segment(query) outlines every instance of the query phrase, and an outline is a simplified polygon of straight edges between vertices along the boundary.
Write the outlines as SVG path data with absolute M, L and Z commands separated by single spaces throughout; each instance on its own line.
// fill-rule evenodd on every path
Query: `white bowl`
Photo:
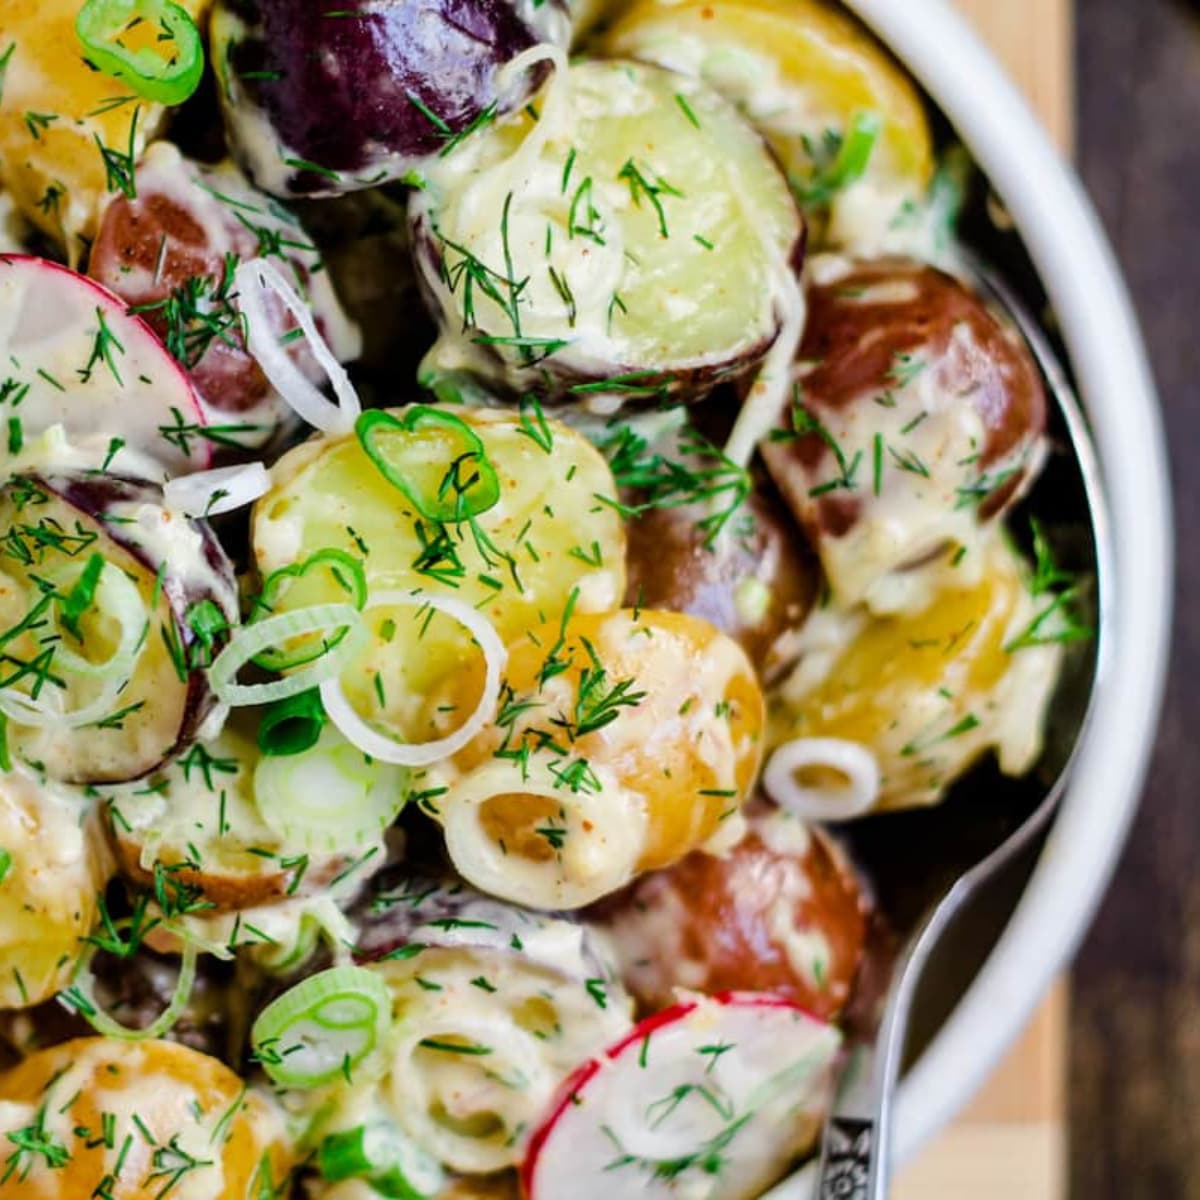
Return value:
M 1115 866 L 1137 805 L 1155 733 L 1168 656 L 1173 558 L 1168 470 L 1156 393 L 1134 312 L 1109 245 L 1082 187 L 1004 72 L 961 16 L 944 0 L 845 0 L 919 80 L 951 121 L 1013 216 L 1058 317 L 1093 432 L 1111 512 L 1114 567 L 1092 712 L 1062 808 L 1041 859 L 1004 933 L 966 994 L 900 1086 L 894 1148 L 896 1162 L 908 1158 L 961 1108 L 989 1074 L 1082 940 Z M 771 1193 L 772 1200 L 799 1197 L 806 1190 L 798 1177 Z

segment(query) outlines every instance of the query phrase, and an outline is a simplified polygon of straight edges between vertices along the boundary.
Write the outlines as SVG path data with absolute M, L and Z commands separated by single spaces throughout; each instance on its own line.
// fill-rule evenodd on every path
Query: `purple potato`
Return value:
M 73 783 L 116 783 L 139 778 L 190 746 L 216 702 L 204 670 L 227 641 L 227 629 L 239 621 L 234 569 L 207 523 L 165 510 L 161 486 L 144 480 L 80 471 L 24 473 L 8 479 L 0 493 L 0 536 L 8 577 L 29 581 L 22 594 L 5 587 L 3 599 L 14 629 L 39 593 L 37 582 L 74 563 L 82 566 L 96 554 L 134 580 L 149 611 L 149 624 L 131 677 L 109 713 L 88 725 L 26 726 L 9 717 L 9 749 L 52 778 Z M 6 642 L 10 656 L 47 651 L 30 631 Z M 52 653 L 46 670 L 51 678 L 57 674 Z
M 561 0 L 350 0 L 314 10 L 289 0 L 220 0 L 212 16 L 212 50 L 231 149 L 258 186 L 277 195 L 334 195 L 402 177 L 494 106 L 518 106 L 545 69 L 529 73 L 524 86 L 497 95 L 497 72 L 504 64 L 536 43 L 567 44 L 570 24 Z

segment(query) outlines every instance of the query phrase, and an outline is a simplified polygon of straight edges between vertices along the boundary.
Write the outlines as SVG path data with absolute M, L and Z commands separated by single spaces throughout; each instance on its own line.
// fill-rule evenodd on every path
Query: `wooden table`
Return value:
M 895 1200 L 1063 1200 L 1066 1186 L 1065 1075 L 1067 1015 L 1067 986 L 1059 985 L 1034 1019 L 1028 1031 L 968 1110 L 909 1166 L 894 1187 Z M 1072 145 L 1074 132 L 1074 56 L 1071 0 L 958 0 L 1024 89 L 1050 131 L 1064 148 Z
M 1176 641 L 1165 719 L 1144 802 L 1120 871 L 1075 972 L 1070 1076 L 1071 1196 L 1084 1200 L 1195 1200 L 1200 1194 L 1200 877 L 1196 854 L 1200 843 L 1200 550 L 1200 322 L 1197 318 L 1200 250 L 1200 7 L 1184 0 L 1085 0 L 1079 32 L 1080 163 L 1129 280 L 1144 326 L 1165 410 L 1175 489 L 1178 567 Z

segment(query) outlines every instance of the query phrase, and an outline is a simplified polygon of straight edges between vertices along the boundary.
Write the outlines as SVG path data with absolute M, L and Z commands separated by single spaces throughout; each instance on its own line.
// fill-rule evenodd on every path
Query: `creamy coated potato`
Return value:
M 794 370 L 794 391 L 776 429 L 762 444 L 762 453 L 774 479 L 817 549 L 836 602 L 845 608 L 864 601 L 875 613 L 914 612 L 930 603 L 940 587 L 956 587 L 964 574 L 977 581 L 985 559 L 974 550 L 984 525 L 999 516 L 1037 474 L 1045 451 L 1046 398 L 1037 368 L 1021 337 L 952 276 L 910 260 L 857 261 L 814 259 L 807 325 Z
M 923 193 L 932 172 L 932 146 L 927 118 L 915 86 L 884 49 L 841 9 L 820 0 L 640 0 L 616 7 L 614 23 L 597 38 L 602 53 L 650 61 L 698 77 L 736 103 L 771 143 L 807 211 L 821 217 L 814 227 L 818 241 L 841 244 L 882 239 Z M 879 129 L 865 162 L 847 173 L 838 155 L 857 123 L 869 114 Z
M 101 1038 L 83 1038 L 37 1052 L 0 1077 L 0 1128 L 16 1149 L 10 1153 L 0 1187 L 3 1200 L 78 1200 L 103 1193 L 115 1200 L 152 1200 L 173 1194 L 191 1200 L 245 1200 L 249 1196 L 275 1195 L 289 1168 L 279 1116 L 220 1061 L 164 1040 L 133 1043 Z
M 767 992 L 787 998 L 821 1019 L 834 1020 L 849 1000 L 864 948 L 870 906 L 856 877 L 837 846 L 816 828 L 810 829 L 784 811 L 770 809 L 749 817 L 747 835 L 725 855 L 694 853 L 666 870 L 646 875 L 618 897 L 600 907 L 600 915 L 610 932 L 624 981 L 647 1012 L 669 1006 L 679 988 L 713 994 L 742 990 Z
M 772 698 L 771 746 L 797 738 L 836 738 L 860 744 L 874 755 L 881 773 L 880 808 L 889 809 L 936 803 L 956 777 L 992 748 L 1006 774 L 1019 775 L 1031 768 L 1040 753 L 1045 715 L 1061 666 L 1062 646 L 1052 640 L 1057 631 L 1046 615 L 1057 605 L 1052 596 L 1032 596 L 1028 568 L 1000 531 L 972 551 L 983 560 L 978 577 L 940 592 L 936 602 L 918 614 L 871 618 L 862 611 L 817 610 L 799 633 L 793 648 L 800 661 Z
M 752 667 L 737 643 L 700 619 L 677 613 L 624 610 L 536 626 L 510 647 L 498 720 L 455 757 L 456 781 L 436 807 L 456 869 L 480 889 L 535 908 L 575 908 L 616 889 L 637 872 L 666 866 L 738 822 L 736 817 L 760 766 L 764 701 Z M 457 686 L 469 691 L 473 682 L 463 678 Z
M 11 193 L 25 218 L 59 243 L 72 262 L 95 235 L 99 218 L 108 201 L 122 190 L 116 174 L 123 170 L 125 187 L 132 187 L 134 164 L 163 123 L 164 107 L 132 94 L 128 83 L 93 69 L 85 62 L 75 30 L 78 0 L 5 0 L 0 20 L 0 56 L 9 52 L 0 99 L 0 181 Z M 200 19 L 208 6 L 207 0 L 181 0 L 181 6 L 195 19 Z
M 68 984 L 85 938 L 96 920 L 98 900 L 111 874 L 111 864 L 99 829 L 78 796 L 65 791 L 51 791 L 23 773 L 10 772 L 0 777 L 0 845 L 6 853 L 6 865 L 0 876 L 0 1008 L 23 1008 L 43 1002 Z

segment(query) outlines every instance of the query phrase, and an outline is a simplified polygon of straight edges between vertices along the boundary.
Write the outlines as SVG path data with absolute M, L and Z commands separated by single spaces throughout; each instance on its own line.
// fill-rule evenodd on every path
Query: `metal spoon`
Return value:
M 896 958 L 884 1004 L 856 1031 L 817 1163 L 772 1193 L 768 1200 L 810 1196 L 817 1200 L 887 1200 L 894 1094 L 922 980 L 931 961 L 944 955 L 963 913 L 1037 847 L 1058 806 L 1091 707 L 1099 642 L 1104 636 L 1111 565 L 1110 525 L 1088 426 L 1068 378 L 1041 326 L 1012 288 L 969 250 L 963 256 L 979 290 L 1004 311 L 1029 342 L 1057 408 L 1055 422 L 1063 450 L 1052 478 L 1038 488 L 1077 518 L 1062 528 L 1082 536 L 1081 556 L 1097 583 L 1097 639 L 1086 658 L 1072 664 L 1056 699 L 1040 778 L 1025 788 L 995 777 L 951 801 L 942 810 L 885 816 L 846 830 L 856 856 L 871 875 L 902 859 L 903 874 L 925 878 L 926 886 L 912 917 L 907 943 Z M 930 865 L 928 873 L 915 869 L 910 848 Z M 998 804 L 981 800 L 981 791 L 995 792 Z

